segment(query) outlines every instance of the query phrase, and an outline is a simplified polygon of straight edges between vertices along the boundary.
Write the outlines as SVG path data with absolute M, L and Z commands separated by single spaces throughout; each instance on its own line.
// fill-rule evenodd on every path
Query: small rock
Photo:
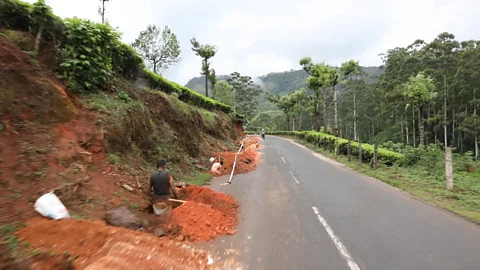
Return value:
M 229 230 L 225 233 L 227 233 L 227 235 L 233 235 L 237 232 L 236 231 L 235 229 L 231 229 L 233 230 Z
M 150 224 L 145 218 L 142 222 L 142 226 L 143 228 L 147 228 L 150 227 Z
M 185 236 L 183 235 L 178 235 L 175 239 L 175 240 L 180 241 L 184 241 L 185 240 Z
M 132 187 L 126 184 L 124 184 L 121 186 L 131 192 L 135 191 L 134 190 Z
M 158 228 L 154 230 L 154 234 L 159 237 L 165 236 L 165 232 L 162 228 Z
M 123 227 L 136 230 L 142 227 L 142 221 L 126 207 L 124 206 L 123 206 L 116 209 L 108 211 L 105 215 L 103 219 L 110 225 L 113 226 Z
M 92 154 L 90 152 L 84 151 L 78 152 L 82 157 L 82 158 L 85 162 L 90 163 L 92 162 Z

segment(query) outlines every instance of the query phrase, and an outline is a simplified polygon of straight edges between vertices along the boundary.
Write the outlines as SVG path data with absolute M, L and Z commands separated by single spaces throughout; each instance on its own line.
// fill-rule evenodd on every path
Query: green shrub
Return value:
M 136 78 L 139 74 L 144 68 L 143 59 L 137 54 L 133 48 L 117 40 L 117 44 L 114 48 L 114 51 L 112 55 L 112 62 L 113 68 L 116 73 L 121 74 L 124 78 L 129 79 Z
M 150 88 L 157 89 L 168 94 L 176 93 L 179 97 L 179 99 L 187 103 L 209 110 L 217 110 L 229 113 L 233 111 L 232 107 L 218 102 L 192 90 L 170 81 L 155 73 L 147 69 L 144 69 L 144 73 Z
M 120 34 L 107 24 L 99 24 L 76 18 L 65 20 L 67 35 L 67 43 L 63 55 L 64 61 L 61 65 L 64 71 L 64 78 L 72 85 L 82 90 L 91 91 L 97 91 L 103 89 L 106 83 L 110 82 L 112 74 L 112 60 L 111 56 L 118 44 L 117 40 L 120 38 Z
M 0 0 L 0 28 L 7 28 L 7 29 L 32 33 L 35 36 L 38 30 L 38 25 L 35 19 L 34 9 L 32 4 L 18 0 Z M 64 37 L 63 31 L 65 26 L 62 19 L 51 12 L 49 9 L 45 16 L 45 28 L 42 36 L 44 40 L 52 40 L 61 41 Z
M 330 149 L 333 148 L 336 143 L 336 138 L 335 136 L 313 131 L 275 131 L 266 133 L 270 135 L 281 135 L 294 136 L 320 147 L 324 147 L 325 146 Z M 401 166 L 405 164 L 405 156 L 402 154 L 387 150 L 388 149 L 378 148 L 378 158 L 379 162 L 389 166 L 396 165 Z M 362 153 L 362 161 L 367 163 L 370 162 L 374 155 L 374 146 L 366 143 L 361 143 Z M 348 155 L 348 140 L 342 138 L 338 138 L 338 149 L 340 155 Z M 351 140 L 351 154 L 358 156 L 359 148 L 357 142 Z
M 28 32 L 32 24 L 31 11 L 33 9 L 33 5 L 29 3 L 17 0 L 0 0 L 0 27 L 8 28 L 9 29 Z

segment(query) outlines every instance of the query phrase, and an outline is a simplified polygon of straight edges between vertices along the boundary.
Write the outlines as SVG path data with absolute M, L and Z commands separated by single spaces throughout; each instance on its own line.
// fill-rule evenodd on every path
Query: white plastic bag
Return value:
M 56 195 L 52 192 L 45 194 L 38 199 L 37 200 L 34 205 L 36 211 L 41 214 L 41 215 L 55 220 L 62 219 L 71 218 L 67 210 L 63 204 Z

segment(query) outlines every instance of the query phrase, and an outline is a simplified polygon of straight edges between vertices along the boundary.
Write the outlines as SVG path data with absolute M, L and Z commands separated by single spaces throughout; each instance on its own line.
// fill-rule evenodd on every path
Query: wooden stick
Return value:
M 184 203 L 188 201 L 183 200 L 173 199 L 168 199 L 169 201 L 178 202 Z
M 167 199 L 170 201 L 184 203 L 188 202 L 184 200 L 173 199 Z M 201 205 L 204 205 L 209 207 L 213 207 L 212 205 L 201 203 L 195 202 Z
M 139 181 L 138 176 L 136 176 L 136 181 L 138 189 L 139 188 L 141 188 L 141 185 Z

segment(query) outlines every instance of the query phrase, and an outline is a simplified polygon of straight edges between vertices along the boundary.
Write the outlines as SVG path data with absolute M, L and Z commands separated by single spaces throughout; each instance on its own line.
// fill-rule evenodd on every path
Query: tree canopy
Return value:
M 181 61 L 180 52 L 181 54 L 180 45 L 175 34 L 166 26 L 162 29 L 154 25 L 149 25 L 146 30 L 140 32 L 139 36 L 132 45 L 132 46 L 142 57 L 146 62 L 148 67 L 150 67 L 156 73 L 160 73 L 171 65 L 175 65 Z

